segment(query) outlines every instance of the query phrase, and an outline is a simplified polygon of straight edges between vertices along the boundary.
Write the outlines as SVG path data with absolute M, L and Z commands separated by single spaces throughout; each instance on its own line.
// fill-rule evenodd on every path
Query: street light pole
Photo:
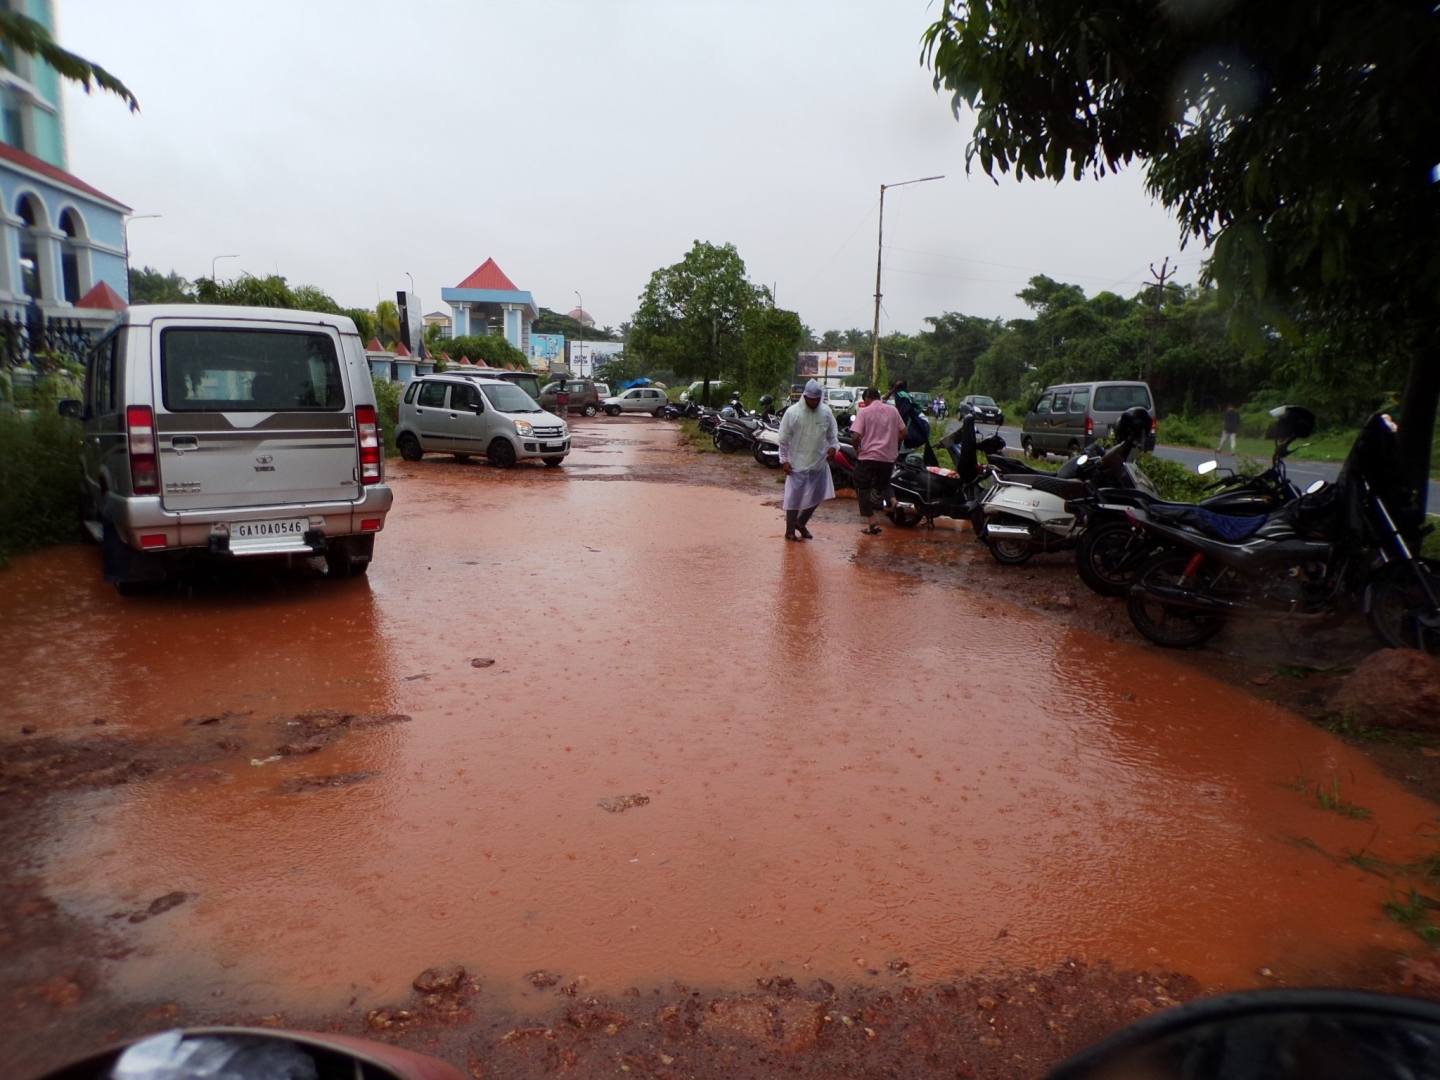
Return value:
M 874 316 L 872 339 L 873 348 L 871 385 L 878 385 L 879 378 L 880 344 L 879 336 L 883 255 L 883 220 L 884 196 L 886 189 L 942 179 L 943 174 L 889 185 L 880 184 L 879 223 L 877 245 L 877 262 Z
M 237 258 L 240 256 L 231 254 L 233 255 L 219 255 L 212 258 L 212 282 L 216 282 L 216 264 L 220 258 L 221 259 Z

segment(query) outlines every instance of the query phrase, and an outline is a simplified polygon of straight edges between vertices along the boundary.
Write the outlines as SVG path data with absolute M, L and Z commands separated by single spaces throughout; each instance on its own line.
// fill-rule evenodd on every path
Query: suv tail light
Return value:
M 1094 426 L 1093 419 L 1087 415 L 1085 425 L 1086 433 L 1086 437 L 1089 438 L 1093 437 L 1094 431 Z
M 135 495 L 159 495 L 159 484 L 153 411 L 149 406 L 127 406 L 126 415 L 129 460 L 132 489 Z
M 360 478 L 362 485 L 378 483 L 381 479 L 382 455 L 376 408 L 369 405 L 357 405 L 355 412 L 360 464 Z

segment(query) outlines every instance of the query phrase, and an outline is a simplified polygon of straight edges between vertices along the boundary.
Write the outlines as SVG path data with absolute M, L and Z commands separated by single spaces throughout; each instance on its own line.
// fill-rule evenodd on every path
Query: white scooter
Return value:
M 1083 478 L 1100 477 L 1105 486 L 1133 487 L 1158 499 L 1160 495 L 1148 477 L 1129 460 L 1138 447 L 1138 439 L 1122 437 L 1130 427 L 1149 433 L 1149 414 L 1128 424 L 1124 415 L 1115 427 L 1119 441 L 1108 452 L 1096 445 L 1062 465 L 1055 475 L 1027 473 L 994 473 L 990 487 L 979 506 L 975 525 L 978 538 L 987 544 L 994 559 L 1005 565 L 1020 565 L 1034 554 L 1074 548 L 1084 531 L 1086 521 L 1067 508 L 1069 502 L 1089 498 L 1092 492 Z

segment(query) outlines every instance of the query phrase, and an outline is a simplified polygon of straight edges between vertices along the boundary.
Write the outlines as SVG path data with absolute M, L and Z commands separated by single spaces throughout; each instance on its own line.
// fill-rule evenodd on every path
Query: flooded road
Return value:
M 690 482 L 708 463 L 674 453 L 670 424 L 576 422 L 578 452 L 565 470 L 499 470 L 436 459 L 391 467 L 397 502 L 367 581 L 255 574 L 124 601 L 100 581 L 95 551 L 63 548 L 20 560 L 0 576 L 0 645 L 8 664 L 0 705 L 5 737 L 111 730 L 162 743 L 205 738 L 232 748 L 207 769 L 179 769 L 68 801 L 43 855 L 46 891 L 68 911 L 121 929 L 134 950 L 105 965 L 105 981 L 120 995 L 183 997 L 222 1009 L 329 1009 L 394 999 L 423 968 L 458 961 L 499 995 L 529 989 L 522 976 L 543 968 L 610 993 L 669 982 L 740 988 L 767 974 L 877 981 L 904 971 L 928 981 L 1009 965 L 1052 966 L 1070 957 L 1188 973 L 1210 988 L 1258 986 L 1270 978 L 1335 981 L 1417 940 L 1383 915 L 1388 885 L 1345 860 L 1355 852 L 1403 862 L 1428 849 L 1437 809 L 1383 777 L 1364 756 L 1310 725 L 1152 652 L 1069 629 L 982 595 L 912 580 L 868 565 L 885 546 L 914 542 L 902 533 L 862 539 L 854 522 L 816 524 L 813 544 L 782 544 L 779 513 L 762 494 Z M 315 709 L 377 717 L 328 742 L 279 752 Z M 189 900 L 151 920 L 117 919 L 177 890 Z M 618 811 L 600 804 L 631 794 L 649 799 Z M 1322 788 L 1345 812 L 1324 809 Z

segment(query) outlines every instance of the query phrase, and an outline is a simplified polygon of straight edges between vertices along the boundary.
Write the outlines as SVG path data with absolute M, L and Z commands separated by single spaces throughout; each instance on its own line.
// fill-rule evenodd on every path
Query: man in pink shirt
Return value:
M 881 532 L 873 517 L 875 505 L 887 506 L 892 498 L 890 484 L 892 472 L 906 428 L 899 412 L 894 406 L 880 399 L 879 391 L 874 387 L 867 387 L 863 393 L 861 406 L 850 426 L 850 435 L 859 455 L 854 477 L 860 512 L 868 525 L 862 532 L 874 536 Z

